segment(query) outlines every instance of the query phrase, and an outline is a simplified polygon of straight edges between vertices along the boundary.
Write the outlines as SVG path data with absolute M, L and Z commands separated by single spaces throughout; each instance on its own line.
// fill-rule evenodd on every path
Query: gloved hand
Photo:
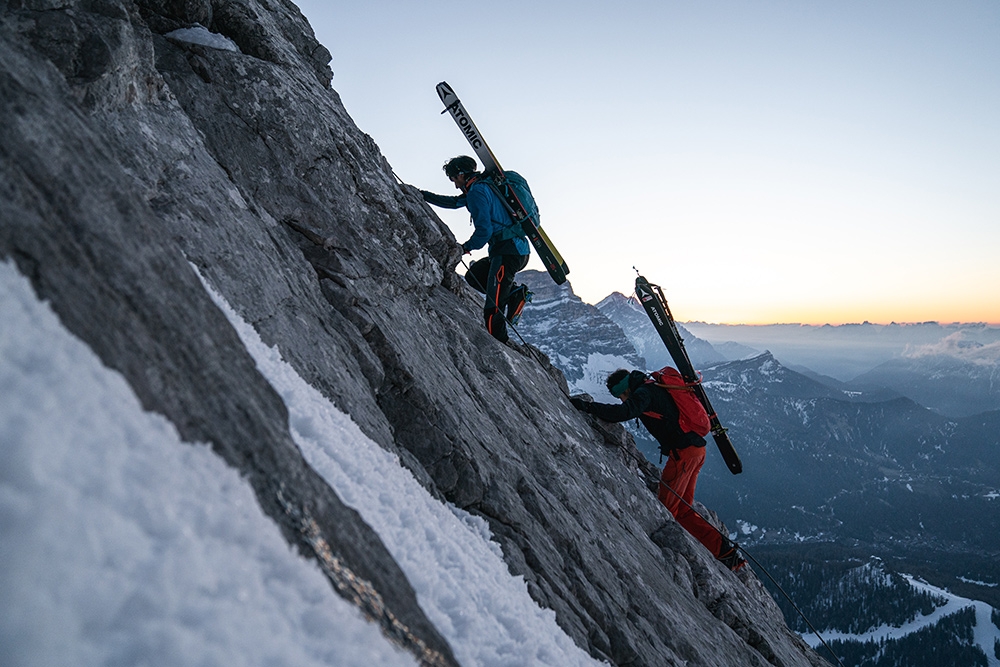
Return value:
M 574 408 L 581 411 L 589 414 L 590 410 L 590 406 L 588 402 L 581 398 L 577 397 L 571 397 L 570 401 Z

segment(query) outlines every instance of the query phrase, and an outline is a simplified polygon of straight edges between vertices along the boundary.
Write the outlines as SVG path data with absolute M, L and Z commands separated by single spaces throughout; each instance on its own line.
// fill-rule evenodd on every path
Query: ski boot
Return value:
M 740 556 L 735 544 L 726 538 L 723 544 L 717 559 L 730 570 L 734 572 L 738 572 L 746 566 L 747 561 Z
M 533 295 L 525 284 L 512 289 L 507 302 L 507 318 L 511 325 L 516 326 L 520 319 L 525 304 L 531 302 Z

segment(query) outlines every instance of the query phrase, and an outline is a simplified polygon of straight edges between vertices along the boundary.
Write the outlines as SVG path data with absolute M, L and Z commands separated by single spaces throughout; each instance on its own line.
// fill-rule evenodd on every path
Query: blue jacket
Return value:
M 475 250 L 489 244 L 489 255 L 530 255 L 530 243 L 522 236 L 511 239 L 500 240 L 494 238 L 498 233 L 514 224 L 501 199 L 489 185 L 478 178 L 472 184 L 466 194 L 458 196 L 447 196 L 421 191 L 424 200 L 439 207 L 455 209 L 465 207 L 469 210 L 475 229 L 473 235 L 462 246 L 465 251 Z

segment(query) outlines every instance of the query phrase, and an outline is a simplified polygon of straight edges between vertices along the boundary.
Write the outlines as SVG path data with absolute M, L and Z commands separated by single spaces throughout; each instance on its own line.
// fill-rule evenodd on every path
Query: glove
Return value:
M 589 414 L 590 410 L 589 402 L 588 402 L 581 398 L 575 397 L 569 399 L 574 408 L 581 411 Z

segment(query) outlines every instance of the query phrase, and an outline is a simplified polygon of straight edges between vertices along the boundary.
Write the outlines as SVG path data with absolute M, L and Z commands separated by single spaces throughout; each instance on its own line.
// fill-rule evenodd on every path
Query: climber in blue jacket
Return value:
M 519 317 L 529 294 L 527 286 L 515 284 L 514 275 L 527 265 L 531 246 L 515 224 L 497 193 L 477 170 L 477 162 L 470 156 L 458 156 L 447 161 L 443 168 L 446 175 L 463 194 L 459 196 L 444 196 L 421 190 L 421 195 L 426 202 L 439 207 L 453 209 L 464 207 L 470 212 L 474 226 L 474 233 L 461 247 L 465 254 L 488 245 L 488 256 L 472 263 L 465 277 L 470 286 L 485 294 L 484 315 L 487 331 L 500 342 L 508 341 L 507 321 L 515 323 Z

